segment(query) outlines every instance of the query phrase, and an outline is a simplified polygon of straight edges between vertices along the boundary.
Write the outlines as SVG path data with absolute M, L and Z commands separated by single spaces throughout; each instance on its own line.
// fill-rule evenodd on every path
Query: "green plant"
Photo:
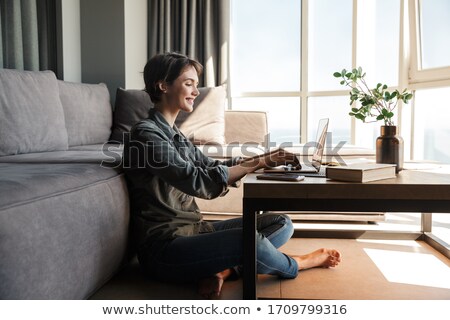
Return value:
M 369 88 L 364 78 L 366 74 L 360 66 L 358 69 L 353 69 L 351 72 L 344 69 L 340 72 L 336 72 L 332 75 L 337 78 L 342 78 L 340 84 L 350 87 L 350 105 L 353 105 L 357 101 L 361 102 L 359 108 L 353 107 L 349 115 L 361 120 L 364 122 L 372 122 L 382 120 L 384 121 L 385 125 L 390 126 L 394 125 L 392 118 L 394 115 L 393 111 L 397 106 L 400 100 L 407 104 L 414 95 L 406 89 L 401 92 L 397 90 L 390 92 L 387 90 L 388 86 L 379 82 L 376 87 L 372 89 Z M 377 120 L 366 121 L 366 118 L 374 118 Z

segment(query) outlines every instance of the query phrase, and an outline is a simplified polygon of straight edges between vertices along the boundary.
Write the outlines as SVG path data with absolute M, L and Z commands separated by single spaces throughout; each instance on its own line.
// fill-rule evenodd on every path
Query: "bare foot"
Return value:
M 340 263 L 341 259 L 341 254 L 337 250 L 321 248 L 315 251 L 305 255 L 299 256 L 294 256 L 293 259 L 297 261 L 300 270 L 302 270 L 317 267 L 321 267 L 325 268 L 336 267 Z
M 227 269 L 210 277 L 201 279 L 198 284 L 198 290 L 199 294 L 203 296 L 204 298 L 209 299 L 216 298 L 220 296 L 221 291 L 224 281 L 231 275 L 233 271 L 231 269 Z

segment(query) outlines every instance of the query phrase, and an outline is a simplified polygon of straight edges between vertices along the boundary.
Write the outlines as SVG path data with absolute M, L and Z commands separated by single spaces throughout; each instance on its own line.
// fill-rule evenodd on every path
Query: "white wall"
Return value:
M 144 89 L 144 84 L 142 72 L 147 61 L 147 24 L 147 0 L 124 0 L 125 22 L 125 85 L 126 89 Z
M 80 19 L 80 0 L 61 0 L 62 41 L 63 65 L 63 74 L 64 80 L 74 82 L 81 82 L 81 52 Z
M 107 84 L 113 101 L 117 87 L 122 87 L 128 89 L 144 89 L 144 84 L 142 72 L 147 60 L 147 0 L 59 0 L 61 5 L 61 20 L 60 24 L 63 79 L 67 81 L 93 83 L 103 82 Z

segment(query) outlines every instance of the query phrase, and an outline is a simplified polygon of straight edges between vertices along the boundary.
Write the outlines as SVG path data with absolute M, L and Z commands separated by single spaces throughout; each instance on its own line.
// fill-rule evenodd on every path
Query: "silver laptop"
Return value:
M 327 118 L 319 120 L 319 126 L 317 129 L 317 135 L 312 158 L 310 163 L 301 163 L 299 157 L 297 157 L 302 167 L 300 170 L 294 170 L 300 173 L 306 177 L 325 177 L 325 169 L 322 165 L 323 150 L 324 150 L 327 137 L 328 123 L 330 119 Z
M 294 173 L 298 173 L 304 176 L 309 177 L 326 177 L 326 172 L 325 167 L 322 167 L 322 159 L 327 136 L 327 131 L 329 122 L 329 118 L 324 118 L 319 121 L 316 139 L 313 154 L 311 163 L 302 163 L 299 156 L 297 157 L 301 165 L 301 169 L 289 170 L 287 171 Z
M 302 163 L 300 157 L 296 156 L 298 161 L 301 165 L 301 169 L 296 169 L 290 165 L 277 167 L 270 169 L 265 169 L 264 172 L 269 173 L 299 174 L 308 177 L 326 177 L 326 168 L 322 166 L 322 159 L 327 136 L 327 132 L 329 120 L 328 118 L 324 118 L 319 121 L 316 139 L 311 163 Z

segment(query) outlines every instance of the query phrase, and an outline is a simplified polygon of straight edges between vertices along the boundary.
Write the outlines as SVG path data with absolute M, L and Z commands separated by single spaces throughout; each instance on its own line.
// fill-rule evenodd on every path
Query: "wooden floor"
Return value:
M 281 280 L 272 276 L 260 276 L 258 282 L 258 297 L 269 299 L 324 299 L 351 300 L 394 299 L 398 300 L 409 299 L 421 300 L 426 299 L 450 299 L 450 260 L 445 257 L 422 241 L 395 240 L 304 239 L 296 238 L 289 241 L 281 250 L 289 254 L 304 254 L 321 247 L 334 248 L 342 253 L 342 262 L 339 267 L 332 269 L 318 268 L 302 271 L 295 280 Z M 90 299 L 202 299 L 196 293 L 196 285 L 176 285 L 159 282 L 145 278 L 135 261 L 93 295 Z M 221 299 L 240 299 L 242 295 L 242 282 L 238 280 L 225 283 Z

